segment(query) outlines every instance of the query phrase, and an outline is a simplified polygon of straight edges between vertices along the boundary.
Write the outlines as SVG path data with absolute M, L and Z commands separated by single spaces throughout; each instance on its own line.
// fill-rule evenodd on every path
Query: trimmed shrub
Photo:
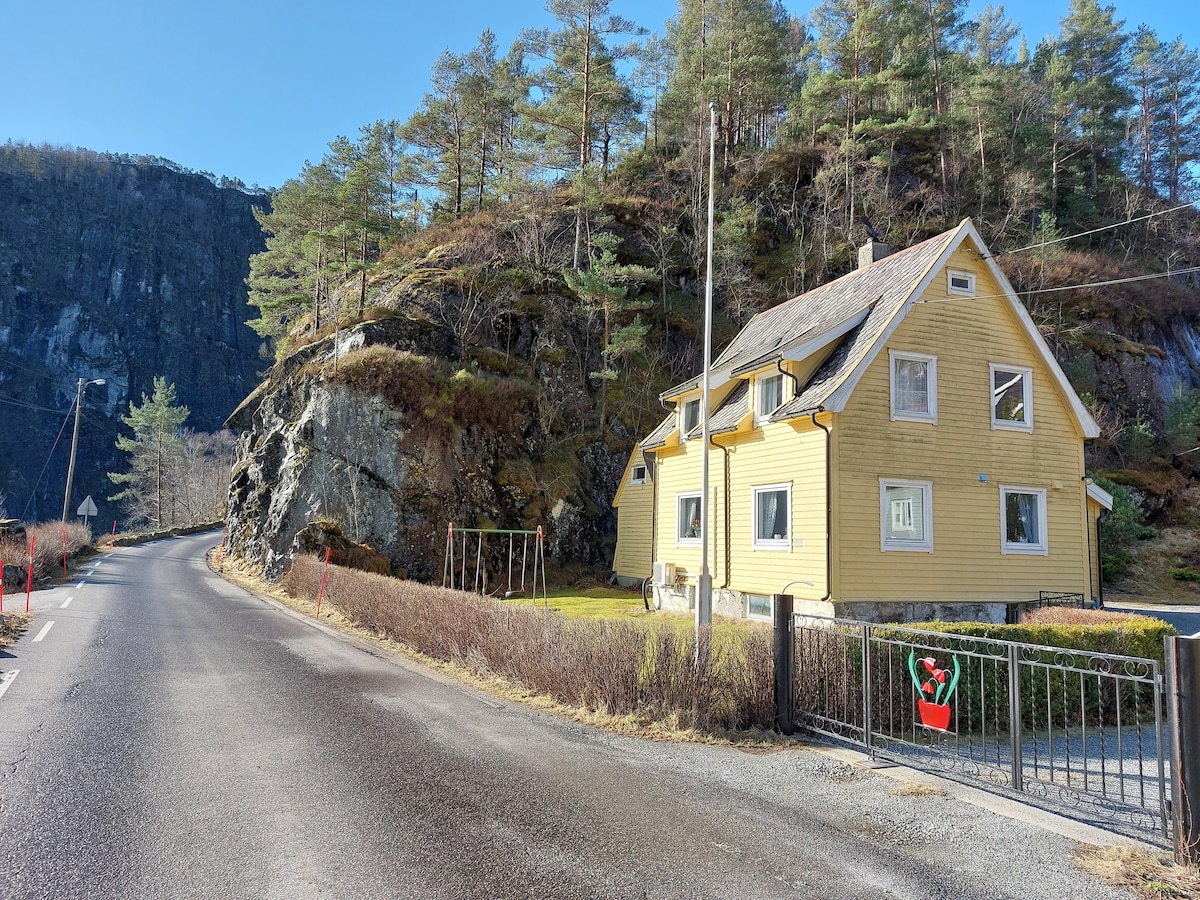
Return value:
M 481 675 L 498 677 L 567 705 L 685 728 L 741 730 L 774 726 L 772 635 L 768 629 L 730 628 L 700 634 L 701 652 L 712 661 L 706 671 L 696 671 L 696 632 L 666 622 L 570 617 L 529 604 L 495 599 L 331 566 L 327 574 L 325 600 L 356 624 L 403 643 L 434 659 L 455 663 Z M 280 583 L 285 591 L 300 599 L 315 601 L 321 578 L 322 560 L 304 555 L 297 557 Z

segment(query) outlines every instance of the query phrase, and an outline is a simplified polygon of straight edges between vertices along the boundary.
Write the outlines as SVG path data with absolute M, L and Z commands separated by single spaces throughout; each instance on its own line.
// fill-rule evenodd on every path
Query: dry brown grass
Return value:
M 1200 898 L 1200 871 L 1195 867 L 1180 866 L 1165 858 L 1139 848 L 1128 846 L 1112 846 L 1108 847 L 1081 849 L 1076 855 L 1076 862 L 1084 870 L 1115 886 L 1130 889 L 1139 896 L 1151 900 L 1164 900 L 1168 898 Z
M 1137 543 L 1132 549 L 1133 558 L 1128 572 L 1111 588 L 1106 588 L 1105 602 L 1120 603 L 1127 601 L 1172 604 L 1200 604 L 1200 583 L 1176 580 L 1170 575 L 1173 568 L 1191 564 L 1190 560 L 1200 546 L 1200 530 L 1194 527 L 1179 526 L 1161 529 L 1156 539 Z
M 730 629 L 701 635 L 701 649 L 712 661 L 707 670 L 698 673 L 694 664 L 696 641 L 693 630 L 642 619 L 573 618 L 543 609 L 330 566 L 322 613 L 332 607 L 357 626 L 416 650 L 427 658 L 461 667 L 478 678 L 505 683 L 519 692 L 633 727 L 721 734 L 771 728 L 774 718 L 771 633 L 764 630 Z M 321 561 L 301 556 L 280 585 L 290 596 L 310 606 L 315 601 L 321 578 Z
M 29 554 L 31 539 L 34 548 L 33 575 L 34 583 L 62 572 L 63 526 L 56 521 L 30 526 L 25 537 L 0 537 L 0 559 L 6 565 L 14 565 L 27 570 L 30 561 Z M 65 528 L 67 553 L 69 557 L 92 544 L 91 531 L 78 523 L 70 523 Z
M 22 612 L 9 612 L 0 614 L 0 649 L 8 646 L 15 642 L 27 629 L 33 615 Z
M 917 782 L 903 782 L 889 792 L 894 796 L 909 797 L 942 796 L 946 796 L 946 792 L 938 787 Z

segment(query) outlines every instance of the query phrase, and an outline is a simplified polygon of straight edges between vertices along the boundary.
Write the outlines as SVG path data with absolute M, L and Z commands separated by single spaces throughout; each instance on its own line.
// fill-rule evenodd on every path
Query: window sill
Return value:
M 754 541 L 752 544 L 752 550 L 757 551 L 789 551 L 791 548 L 791 538 L 778 539 Z
M 933 547 L 931 543 L 923 542 L 902 543 L 898 542 L 889 542 L 881 545 L 881 552 L 920 552 L 933 554 Z
M 920 423 L 937 425 L 937 415 L 927 415 L 897 412 L 893 411 L 891 414 L 891 421 L 900 421 Z
M 697 538 L 677 538 L 676 546 L 684 548 L 691 547 L 699 548 L 701 543 L 700 538 L 696 537 Z
M 1047 546 L 1031 545 L 1004 544 L 1002 547 L 1002 554 L 1007 555 L 1021 555 L 1028 556 L 1033 555 L 1048 556 L 1048 550 Z
M 1005 420 L 992 420 L 992 430 L 1002 430 L 1030 433 L 1034 432 L 1032 424 L 1023 423 Z

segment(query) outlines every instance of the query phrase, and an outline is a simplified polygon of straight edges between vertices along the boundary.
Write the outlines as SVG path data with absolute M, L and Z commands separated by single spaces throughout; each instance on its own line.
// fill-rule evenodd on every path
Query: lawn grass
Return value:
M 640 590 L 634 590 L 603 586 L 580 587 L 576 586 L 548 592 L 548 607 L 572 617 L 586 617 L 618 618 L 628 616 L 647 616 L 654 613 L 646 610 Z

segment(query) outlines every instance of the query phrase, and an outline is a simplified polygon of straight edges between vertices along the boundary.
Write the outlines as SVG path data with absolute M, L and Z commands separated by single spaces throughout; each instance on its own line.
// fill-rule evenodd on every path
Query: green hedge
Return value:
M 1147 616 L 1138 616 L 1126 621 L 1091 625 L 1033 624 L 1008 625 L 970 622 L 938 622 L 916 623 L 906 626 L 921 630 L 936 631 L 993 640 L 1001 640 L 1041 645 L 1088 652 L 1095 652 L 1153 659 L 1164 664 L 1164 638 L 1178 634 L 1177 630 L 1166 622 Z

